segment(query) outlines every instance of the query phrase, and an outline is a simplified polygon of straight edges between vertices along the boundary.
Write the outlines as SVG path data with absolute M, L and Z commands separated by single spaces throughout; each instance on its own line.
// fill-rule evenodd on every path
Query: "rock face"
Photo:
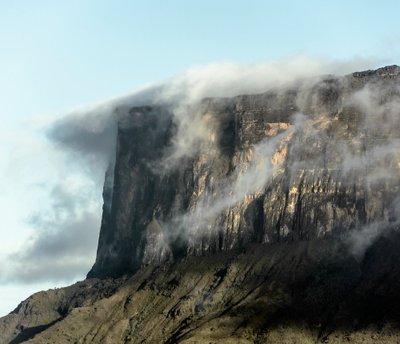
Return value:
M 262 94 L 203 99 L 200 103 L 181 108 L 178 115 L 176 105 L 166 104 L 137 107 L 127 106 L 116 109 L 118 120 L 117 152 L 114 165 L 110 165 L 105 178 L 103 215 L 96 261 L 86 280 L 69 287 L 38 293 L 25 300 L 9 315 L 0 319 L 0 343 L 344 343 L 399 343 L 400 332 L 400 67 L 390 66 L 373 71 L 359 72 L 343 77 L 328 76 L 310 80 L 302 80 Z
M 198 128 L 183 127 L 174 116 L 172 107 L 159 106 L 119 109 L 119 121 L 117 151 L 111 204 L 104 209 L 96 262 L 87 277 L 114 277 L 134 272 L 143 264 L 175 260 L 187 255 L 197 255 L 243 247 L 250 243 L 268 243 L 314 239 L 330 236 L 340 236 L 351 230 L 359 230 L 372 224 L 392 224 L 397 222 L 397 216 L 400 169 L 400 90 L 400 67 L 390 66 L 373 71 L 361 72 L 343 77 L 329 76 L 312 80 L 305 80 L 281 89 L 262 94 L 203 100 L 193 122 Z M 179 147 L 179 138 L 187 132 L 201 132 L 190 152 L 173 163 L 169 163 Z M 193 116 L 193 110 L 188 108 L 187 116 Z

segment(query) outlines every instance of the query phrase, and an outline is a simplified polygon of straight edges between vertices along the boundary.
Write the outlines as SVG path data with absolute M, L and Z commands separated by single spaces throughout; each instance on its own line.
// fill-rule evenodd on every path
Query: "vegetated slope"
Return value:
M 374 243 L 366 252 L 363 258 L 357 258 L 350 254 L 346 243 L 323 239 L 310 242 L 299 242 L 268 244 L 253 244 L 240 251 L 221 252 L 203 257 L 189 257 L 179 262 L 162 266 L 146 266 L 128 280 L 119 280 L 119 289 L 110 296 L 96 300 L 88 294 L 88 285 L 72 286 L 58 292 L 66 294 L 73 288 L 76 294 L 72 297 L 61 300 L 54 297 L 54 291 L 43 292 L 40 298 L 34 296 L 23 303 L 15 314 L 20 324 L 28 324 L 11 343 L 19 343 L 31 330 L 41 326 L 42 331 L 27 343 L 339 343 L 346 342 L 359 343 L 380 342 L 395 343 L 399 341 L 400 283 L 400 233 L 390 231 Z M 69 311 L 37 321 L 35 315 L 63 307 Z M 101 293 L 108 282 L 92 281 L 92 288 Z M 74 304 L 77 294 L 84 302 Z M 2 343 L 7 342 L 3 333 Z

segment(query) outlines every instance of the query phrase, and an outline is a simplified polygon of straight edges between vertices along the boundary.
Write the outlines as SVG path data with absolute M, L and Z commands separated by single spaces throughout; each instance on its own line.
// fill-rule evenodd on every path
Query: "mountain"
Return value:
M 144 106 L 121 105 L 114 110 L 118 125 L 116 156 L 106 174 L 103 194 L 104 206 L 96 261 L 85 281 L 66 288 L 38 293 L 21 303 L 16 310 L 0 320 L 1 343 L 188 343 L 288 343 L 395 342 L 399 340 L 400 228 L 400 66 L 389 66 L 372 71 L 359 72 L 340 77 L 331 75 L 294 81 L 261 94 L 240 95 L 228 98 L 206 98 L 197 103 L 167 103 Z

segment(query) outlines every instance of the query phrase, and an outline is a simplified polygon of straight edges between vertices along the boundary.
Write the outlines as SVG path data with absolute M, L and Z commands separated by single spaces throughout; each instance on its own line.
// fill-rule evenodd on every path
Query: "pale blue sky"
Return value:
M 73 108 L 130 92 L 141 85 L 160 81 L 181 72 L 194 65 L 226 60 L 246 64 L 302 54 L 336 60 L 366 59 L 373 61 L 372 67 L 388 64 L 400 63 L 400 29 L 399 25 L 400 1 L 349 1 L 287 0 L 283 1 L 153 0 L 131 1 L 115 0 L 72 0 L 66 1 L 34 0 L 0 1 L 0 205 L 2 217 L 0 260 L 25 247 L 27 242 L 39 232 L 52 233 L 49 229 L 35 228 L 32 221 L 26 221 L 32 214 L 48 208 L 68 191 L 75 188 L 79 190 L 90 182 L 74 171 L 69 176 L 59 166 L 68 166 L 68 157 L 56 153 L 34 129 L 41 117 L 57 117 Z M 0 266 L 0 315 L 10 311 L 22 299 L 37 290 L 73 282 L 55 278 L 46 280 L 46 276 L 27 285 L 23 280 L 4 283 Z M 101 203 L 101 189 L 94 191 L 92 210 L 100 215 Z M 59 180 L 64 181 L 65 190 L 59 187 Z M 94 242 L 92 255 L 94 257 L 96 242 Z M 82 273 L 75 278 L 84 278 Z
M 398 16 L 400 12 L 400 1 L 329 1 L 303 0 L 263 1 L 259 0 L 227 1 L 160 0 L 126 1 L 77 0 L 63 1 L 24 0 L 10 1 L 1 0 L 0 5 L 0 40 L 1 44 L 0 65 L 0 86 L 2 118 L 63 111 L 71 107 L 127 92 L 141 84 L 160 80 L 173 75 L 193 65 L 223 60 L 247 63 L 299 53 L 338 58 L 365 57 L 374 56 L 392 63 L 400 52 L 398 47 L 400 43 Z

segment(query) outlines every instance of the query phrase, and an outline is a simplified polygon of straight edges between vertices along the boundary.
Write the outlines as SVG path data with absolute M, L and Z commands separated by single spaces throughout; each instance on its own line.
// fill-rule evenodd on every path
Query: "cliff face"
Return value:
M 362 72 L 342 77 L 328 76 L 320 79 L 299 81 L 287 87 L 262 94 L 203 100 L 196 110 L 187 108 L 187 116 L 196 116 L 193 121 L 198 128 L 184 127 L 174 114 L 174 108 L 168 105 L 118 109 L 119 117 L 116 160 L 113 179 L 111 170 L 107 173 L 114 187 L 105 187 L 105 203 L 96 262 L 87 277 L 117 276 L 135 271 L 143 264 L 172 261 L 187 255 L 197 255 L 243 247 L 251 243 L 267 243 L 312 240 L 323 237 L 340 237 L 351 231 L 362 231 L 370 226 L 383 227 L 396 226 L 397 220 L 400 168 L 400 88 L 400 67 L 392 66 L 373 71 Z M 196 137 L 188 154 L 170 163 L 184 132 L 202 133 Z

